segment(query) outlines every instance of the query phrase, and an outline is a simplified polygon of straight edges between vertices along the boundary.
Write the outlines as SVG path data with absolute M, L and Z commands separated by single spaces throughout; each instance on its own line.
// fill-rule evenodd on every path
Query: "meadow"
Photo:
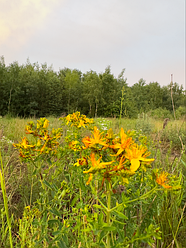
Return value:
M 184 118 L 177 120 L 170 119 L 163 128 L 164 120 L 151 118 L 144 114 L 139 115 L 137 119 L 117 118 L 100 118 L 90 119 L 77 112 L 62 118 L 56 118 L 52 117 L 36 119 L 26 119 L 6 117 L 0 118 L 0 161 L 1 165 L 0 176 L 1 185 L 0 194 L 0 247 L 4 248 L 9 247 L 40 247 L 83 248 L 101 247 L 110 248 L 118 247 L 131 248 L 145 247 L 162 248 L 186 248 L 186 149 L 186 123 Z

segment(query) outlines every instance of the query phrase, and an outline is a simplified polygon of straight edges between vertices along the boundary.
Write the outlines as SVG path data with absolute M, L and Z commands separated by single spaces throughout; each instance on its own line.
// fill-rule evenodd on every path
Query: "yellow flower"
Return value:
M 47 119 L 44 121 L 43 128 L 45 128 L 46 129 L 49 125 L 49 121 Z
M 100 132 L 96 126 L 94 128 L 93 137 L 89 140 L 91 140 L 92 145 L 97 144 L 106 145 L 106 143 L 104 143 L 104 138 L 102 138 L 102 133 L 100 133 Z
M 146 163 L 149 163 L 155 160 L 153 159 L 146 159 L 145 157 L 150 154 L 145 154 L 145 153 L 147 149 L 143 147 L 138 147 L 137 145 L 135 146 L 130 147 L 132 148 L 128 148 L 126 149 L 126 153 L 125 157 L 130 160 L 131 164 L 130 169 L 130 171 L 135 172 L 140 166 L 140 162 L 142 161 Z
M 90 156 L 90 159 L 92 166 L 88 171 L 84 171 L 83 173 L 89 173 L 90 175 L 89 179 L 86 184 L 88 185 L 92 179 L 93 175 L 91 175 L 96 173 L 96 172 L 106 168 L 107 165 L 111 165 L 113 162 L 114 161 L 106 162 L 100 162 L 102 158 L 101 156 L 98 160 L 96 160 L 95 155 L 93 152 Z
M 85 118 L 85 122 L 88 123 L 93 124 L 94 122 L 94 120 L 92 119 L 86 118 L 86 115 Z
M 69 114 L 66 118 L 67 124 L 68 125 L 71 120 L 71 118 Z
M 117 166 L 117 170 L 120 170 L 124 168 L 124 164 L 126 163 L 126 160 L 124 156 L 122 156 L 119 161 L 119 165 Z
M 79 145 L 79 141 L 75 140 L 76 141 L 71 141 L 69 144 L 69 148 L 75 151 L 77 151 L 81 149 L 81 146 Z
M 35 132 L 34 131 L 33 132 L 32 127 L 35 125 L 30 122 L 26 127 L 25 130 L 26 134 L 30 134 Z
M 77 161 L 74 165 L 74 166 L 78 166 L 82 165 L 80 166 L 88 165 L 87 159 L 84 157 L 80 159 L 77 159 Z
M 91 143 L 90 137 L 86 136 L 88 137 L 83 138 L 82 141 L 85 145 L 86 146 L 82 148 L 87 149 Z
M 47 145 L 46 141 L 45 143 L 40 150 L 41 153 L 44 151 Z
M 94 128 L 93 136 L 90 137 L 92 138 L 87 137 L 83 138 L 82 142 L 85 144 L 85 149 L 89 147 L 91 147 L 97 144 L 99 144 L 103 146 L 107 146 L 105 147 L 109 146 L 105 143 L 105 139 L 103 138 L 102 137 L 102 133 L 100 133 L 100 132 L 96 126 Z
M 83 127 L 85 128 L 85 124 L 83 120 L 80 120 L 78 126 L 77 125 L 78 128 Z
M 39 138 L 37 142 L 37 147 L 40 147 L 41 145 L 41 140 Z
M 72 119 L 76 120 L 77 121 L 80 115 L 80 112 L 76 111 L 78 112 L 76 112 L 71 115 Z
M 124 131 L 122 127 L 121 129 L 120 135 L 121 139 L 121 143 L 118 143 L 114 145 L 111 145 L 110 148 L 117 149 L 119 149 L 116 155 L 118 156 L 119 155 L 127 148 L 133 143 L 132 138 L 127 138 L 127 136 Z
M 158 176 L 156 173 L 156 182 L 160 185 L 167 189 L 170 188 L 172 188 L 172 186 L 165 184 L 168 183 L 168 178 L 167 180 L 168 173 L 167 172 L 163 172 Z
M 27 149 L 29 147 L 28 142 L 25 136 L 22 140 L 21 146 L 23 147 L 21 148 Z
M 88 181 L 87 180 L 86 185 L 88 185 L 91 181 L 93 179 L 93 175 L 94 174 L 90 173 Z
M 86 128 L 86 125 L 93 123 L 93 120 L 91 120 L 87 118 L 86 117 L 85 115 L 81 115 L 80 112 L 76 112 L 72 114 L 70 114 L 66 117 L 64 118 L 66 121 L 67 126 L 71 121 L 71 127 L 74 126 L 78 128 L 82 127 Z
M 35 147 L 35 145 L 29 145 L 29 143 L 26 137 L 25 136 L 22 140 L 22 141 L 19 146 L 21 147 L 19 148 L 27 149 Z

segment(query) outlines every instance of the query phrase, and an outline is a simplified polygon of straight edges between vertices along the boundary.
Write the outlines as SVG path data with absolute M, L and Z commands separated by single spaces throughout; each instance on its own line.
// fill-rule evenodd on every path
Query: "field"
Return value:
M 112 248 L 116 247 L 135 248 L 142 247 L 171 248 L 175 247 L 182 248 L 186 247 L 186 153 L 185 149 L 186 141 L 186 123 L 184 118 L 177 120 L 169 120 L 163 129 L 164 119 L 151 119 L 145 114 L 136 119 L 98 118 L 91 120 L 77 112 L 60 119 L 52 117 L 38 119 L 0 118 L 0 156 L 1 162 L 0 217 L 0 247 L 41 247 L 84 248 L 101 247 Z

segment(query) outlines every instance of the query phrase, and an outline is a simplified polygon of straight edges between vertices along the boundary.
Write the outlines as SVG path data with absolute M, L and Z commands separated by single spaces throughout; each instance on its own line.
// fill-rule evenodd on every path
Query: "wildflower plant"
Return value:
M 74 126 L 78 128 L 84 127 L 84 129 L 87 125 L 88 126 L 94 122 L 93 119 L 90 119 L 85 116 L 87 115 L 83 115 L 79 113 L 81 112 L 75 112 L 75 113 L 67 115 L 66 117 L 61 118 L 59 119 L 64 121 L 66 125 L 69 125 L 69 123 L 71 127 Z
M 13 146 L 19 150 L 19 154 L 22 161 L 26 163 L 31 170 L 31 174 L 39 179 L 41 183 L 43 189 L 46 189 L 43 183 L 45 179 L 43 178 L 53 169 L 54 171 L 55 167 L 56 161 L 59 150 L 59 142 L 62 135 L 62 130 L 61 128 L 49 130 L 49 121 L 45 118 L 40 118 L 36 124 L 33 122 L 29 122 L 25 129 L 25 133 L 31 137 L 31 139 L 25 136 L 22 141 L 16 144 L 14 142 Z M 32 200 L 32 196 L 33 178 L 32 180 L 30 200 L 30 205 Z
M 31 141 L 25 136 L 20 143 L 14 145 L 19 151 L 21 159 L 27 163 L 34 164 L 35 170 L 34 175 L 38 172 L 41 182 L 43 191 L 41 192 L 34 209 L 40 213 L 38 220 L 34 216 L 32 209 L 26 212 L 32 215 L 34 221 L 29 223 L 29 230 L 33 230 L 33 236 L 38 238 L 38 232 L 34 234 L 34 230 L 38 229 L 41 224 L 45 238 L 46 244 L 57 244 L 61 247 L 69 247 L 70 242 L 72 247 L 95 247 L 103 247 L 107 248 L 116 247 L 129 247 L 132 243 L 134 248 L 139 246 L 140 242 L 145 242 L 152 246 L 154 239 L 160 239 L 161 233 L 153 218 L 147 224 L 144 217 L 147 213 L 140 217 L 142 210 L 147 203 L 147 199 L 153 200 L 154 195 L 163 190 L 168 191 L 180 188 L 179 184 L 174 177 L 166 172 L 162 172 L 157 170 L 150 170 L 154 158 L 150 157 L 150 153 L 147 147 L 148 142 L 146 137 L 138 134 L 134 131 L 127 131 L 126 133 L 122 127 L 119 133 L 114 133 L 112 129 L 100 131 L 97 126 L 93 126 L 93 120 L 77 112 L 60 119 L 64 128 L 69 128 L 65 137 L 61 128 L 49 130 L 49 122 L 46 118 L 42 118 L 35 124 L 31 121 L 26 127 L 26 133 L 34 138 Z M 20 228 L 26 224 L 21 222 Z M 49 173 L 51 168 L 53 168 L 53 173 Z M 132 219 L 136 217 L 136 222 Z M 43 242 L 40 238 L 38 242 Z M 35 223 L 35 227 L 31 226 Z
M 22 141 L 17 144 L 14 144 L 14 147 L 18 148 L 20 153 L 20 156 L 24 159 L 35 161 L 40 157 L 43 157 L 43 155 L 48 155 L 52 156 L 56 154 L 59 143 L 58 141 L 62 135 L 62 129 L 60 128 L 56 129 L 52 129 L 49 133 L 48 127 L 49 125 L 49 121 L 45 118 L 40 118 L 42 119 L 38 120 L 36 125 L 32 122 L 28 123 L 25 130 L 26 134 L 30 134 L 34 137 L 34 141 L 30 143 L 27 137 L 22 138 Z
M 88 150 L 89 158 L 88 158 L 90 167 L 88 171 L 84 171 L 84 173 L 89 174 L 92 178 L 92 175 L 97 173 L 102 175 L 103 179 L 109 181 L 114 178 L 116 178 L 122 182 L 128 182 L 128 178 L 134 175 L 141 165 L 143 165 L 143 168 L 150 166 L 150 163 L 155 160 L 151 158 L 147 158 L 150 154 L 145 146 L 140 146 L 136 144 L 130 135 L 129 131 L 127 135 L 124 131 L 122 127 L 121 129 L 119 138 L 114 136 L 112 129 L 109 129 L 107 133 L 100 132 L 97 127 L 95 127 L 91 137 L 88 136 L 82 139 L 84 145 L 82 146 L 83 150 Z
M 156 173 L 156 178 L 153 182 L 152 177 L 148 172 L 146 178 L 144 175 L 150 167 L 154 159 L 149 157 L 150 153 L 147 148 L 145 138 L 141 139 L 142 143 L 141 144 L 135 142 L 135 133 L 130 131 L 125 133 L 122 127 L 119 135 L 113 133 L 112 129 L 110 129 L 106 132 L 100 132 L 95 125 L 91 136 L 87 136 L 82 139 L 82 151 L 80 152 L 81 156 L 74 165 L 79 167 L 83 167 L 83 174 L 88 175 L 86 185 L 90 185 L 92 191 L 95 198 L 96 204 L 93 204 L 94 209 L 98 209 L 102 212 L 104 217 L 99 223 L 102 227 L 97 227 L 100 231 L 99 245 L 104 245 L 104 247 L 118 247 L 120 239 L 120 245 L 126 245 L 144 240 L 151 245 L 154 241 L 153 238 L 160 239 L 160 229 L 151 223 L 146 229 L 145 233 L 141 234 L 138 228 L 130 240 L 125 236 L 119 234 L 121 234 L 118 230 L 118 225 L 124 227 L 128 218 L 124 213 L 126 208 L 131 204 L 138 201 L 142 201 L 152 196 L 157 191 L 165 189 L 167 190 L 172 188 L 172 186 L 168 185 L 167 177 L 168 173 L 160 174 L 159 177 Z M 150 184 L 149 191 L 138 189 L 137 194 L 133 194 L 135 197 L 131 199 L 123 194 L 122 201 L 117 198 L 116 193 L 118 187 L 123 186 L 131 190 L 134 183 L 136 184 L 138 180 L 146 182 L 144 185 Z M 162 187 L 158 187 L 160 184 Z

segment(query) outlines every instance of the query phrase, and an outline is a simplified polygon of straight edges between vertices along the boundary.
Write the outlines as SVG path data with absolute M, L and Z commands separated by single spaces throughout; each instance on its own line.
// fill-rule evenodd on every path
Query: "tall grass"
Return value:
M 18 152 L 13 148 L 12 143 L 20 141 L 21 137 L 25 137 L 25 124 L 34 119 L 4 118 L 0 118 L 0 127 L 1 171 L 1 193 L 3 197 L 0 201 L 1 216 L 0 227 L 2 239 L 4 243 L 0 243 L 2 247 L 46 247 L 94 247 L 96 223 L 103 221 L 103 216 L 93 210 L 93 205 L 96 204 L 94 197 L 85 185 L 85 180 L 73 165 L 74 162 L 78 157 L 73 158 L 70 152 L 66 150 L 65 145 L 57 159 L 53 162 L 53 166 L 50 173 L 45 162 L 43 163 L 42 174 L 42 178 L 36 176 L 31 164 L 21 162 L 18 158 Z M 145 199 L 140 203 L 135 203 L 122 211 L 130 220 L 122 231 L 130 237 L 135 233 L 137 227 L 146 229 L 151 220 L 155 224 L 159 226 L 162 233 L 161 240 L 154 238 L 154 247 L 159 248 L 164 248 L 171 247 L 182 248 L 186 247 L 186 213 L 185 209 L 186 193 L 186 155 L 185 151 L 186 139 L 186 128 L 184 120 L 170 120 L 163 131 L 163 120 L 154 119 L 146 117 L 136 119 L 127 119 L 95 118 L 95 125 L 99 127 L 102 131 L 112 128 L 115 133 L 119 133 L 121 126 L 126 130 L 135 130 L 137 137 L 147 135 L 147 145 L 152 155 L 155 159 L 152 165 L 153 169 L 162 169 L 177 176 L 178 183 L 182 185 L 182 189 L 168 192 L 164 194 L 160 193 L 155 196 L 153 195 L 148 201 Z M 137 190 L 139 178 L 136 178 L 136 184 L 133 189 L 121 186 L 117 189 L 118 193 L 112 203 L 118 201 L 125 200 L 123 192 L 130 196 Z M 52 127 L 56 128 L 60 127 L 60 121 L 52 117 L 49 120 Z M 149 247 L 143 240 L 127 247 Z M 46 201 L 49 206 L 49 214 L 46 214 Z M 101 240 L 103 234 L 96 232 Z M 107 239 L 114 239 L 111 234 Z M 69 130 L 64 128 L 67 134 Z M 41 240 L 42 235 L 46 239 Z M 90 244 L 88 240 L 93 239 Z M 57 211 L 53 207 L 57 206 Z M 53 246 L 48 243 L 53 242 Z M 49 241 L 46 237 L 50 237 Z M 33 241 L 37 238 L 37 242 Z M 70 229 L 70 226 L 75 229 Z M 9 229 L 9 236 L 7 232 Z
M 13 248 L 12 235 L 12 230 L 11 221 L 9 217 L 8 204 L 7 198 L 6 187 L 4 175 L 4 168 L 1 155 L 1 150 L 0 152 L 0 162 L 1 166 L 0 173 L 0 180 L 2 192 L 4 205 L 6 217 L 7 219 L 7 221 L 9 232 L 10 247 Z

